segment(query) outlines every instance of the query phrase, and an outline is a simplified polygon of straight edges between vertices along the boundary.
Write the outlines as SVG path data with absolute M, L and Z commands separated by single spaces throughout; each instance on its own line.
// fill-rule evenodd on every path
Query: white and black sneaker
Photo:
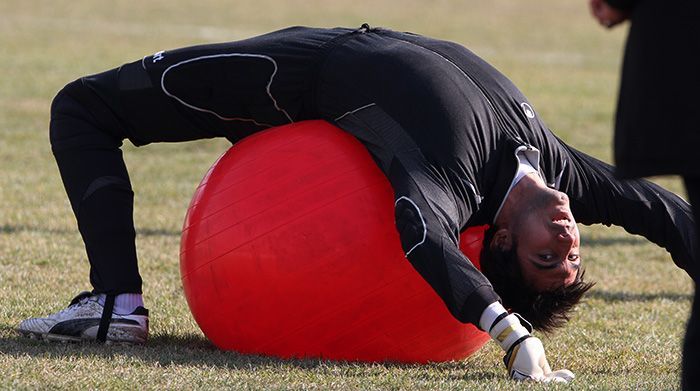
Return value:
M 89 292 L 83 292 L 72 300 L 67 308 L 44 318 L 31 318 L 20 323 L 16 330 L 22 335 L 30 338 L 64 342 L 96 341 L 110 343 L 142 344 L 146 342 L 148 334 L 148 310 L 140 306 L 129 314 L 119 314 L 113 313 L 114 295 L 107 295 L 104 301 L 104 305 L 100 303 L 100 296 Z

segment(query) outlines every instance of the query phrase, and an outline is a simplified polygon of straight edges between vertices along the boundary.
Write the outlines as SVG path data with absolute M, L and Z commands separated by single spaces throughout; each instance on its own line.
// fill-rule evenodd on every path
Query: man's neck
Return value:
M 509 193 L 495 222 L 496 226 L 503 227 L 505 222 L 509 221 L 514 212 L 517 208 L 521 208 L 529 202 L 536 193 L 540 191 L 544 187 L 546 187 L 540 176 L 536 173 L 530 173 L 522 178 Z

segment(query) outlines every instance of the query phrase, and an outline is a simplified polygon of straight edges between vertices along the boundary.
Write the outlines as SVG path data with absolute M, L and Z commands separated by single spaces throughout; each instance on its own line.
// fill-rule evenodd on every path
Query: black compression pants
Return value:
M 693 390 L 700 386 L 700 372 L 696 369 L 700 368 L 700 293 L 697 283 L 695 285 L 695 295 L 690 317 L 687 326 L 687 331 L 684 340 L 682 366 L 682 379 L 681 384 L 683 390 Z M 700 178 L 694 177 L 684 177 L 685 186 L 692 206 L 695 217 L 695 222 L 700 221 Z M 695 270 L 695 275 L 700 272 Z M 700 244 L 700 236 L 697 239 Z
M 110 106 L 101 101 L 82 79 L 66 86 L 53 101 L 50 129 L 50 139 L 53 152 L 85 245 L 90 265 L 90 280 L 95 293 L 117 294 L 122 293 L 141 293 L 141 278 L 138 271 L 133 216 L 133 193 L 129 177 L 120 148 L 124 139 L 128 137 L 123 128 L 123 119 Z M 172 126 L 166 141 L 182 141 L 211 137 L 204 133 L 198 135 Z M 152 107 L 143 115 L 164 114 L 162 118 L 172 118 Z M 117 70 L 98 76 L 102 79 L 115 76 Z M 162 141 L 157 138 L 151 136 L 151 141 Z

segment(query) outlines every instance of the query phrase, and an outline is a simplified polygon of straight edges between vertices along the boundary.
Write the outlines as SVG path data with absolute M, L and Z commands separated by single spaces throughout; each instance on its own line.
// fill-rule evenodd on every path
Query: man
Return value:
M 615 156 L 618 176 L 625 178 L 633 178 L 655 175 L 677 174 L 683 176 L 685 186 L 696 216 L 700 216 L 700 164 L 696 151 L 700 145 L 700 133 L 695 116 L 700 99 L 696 91 L 700 84 L 700 28 L 697 23 L 700 16 L 700 3 L 695 1 L 611 0 L 589 0 L 592 15 L 604 26 L 610 28 L 630 19 L 631 24 L 625 50 L 615 127 Z M 698 290 L 696 286 L 694 303 L 684 345 L 682 389 L 693 390 L 700 388 L 700 338 Z
M 490 282 L 458 249 L 459 232 L 471 225 L 493 224 L 488 247 L 508 273 L 516 276 L 537 306 L 504 303 L 533 317 L 536 327 L 547 329 L 559 324 L 590 284 L 583 283 L 579 254 L 579 234 L 573 214 L 586 223 L 618 224 L 669 249 L 678 265 L 684 268 L 695 259 L 696 250 L 688 238 L 693 222 L 685 201 L 646 181 L 621 182 L 612 178 L 612 168 L 565 145 L 548 130 L 527 100 L 507 78 L 466 49 L 458 44 L 363 25 L 360 29 L 319 29 L 296 27 L 237 42 L 159 52 L 119 68 L 70 83 L 57 95 L 52 106 L 51 137 L 52 147 L 88 253 L 93 291 L 77 297 L 67 309 L 48 317 L 27 320 L 17 328 L 22 334 L 50 339 L 145 342 L 148 317 L 141 299 L 141 280 L 137 270 L 132 213 L 133 196 L 119 148 L 125 138 L 138 145 L 164 141 L 183 141 L 211 137 L 228 137 L 232 142 L 269 127 L 305 119 L 320 118 L 332 122 L 361 140 L 387 176 L 395 192 L 396 223 L 407 258 L 438 293 L 457 320 L 473 323 L 489 333 L 506 352 L 505 363 L 511 378 L 544 381 L 567 381 L 574 377 L 568 370 L 551 372 L 542 345 L 523 318 L 507 312 Z M 491 271 L 495 281 L 507 280 L 499 270 Z

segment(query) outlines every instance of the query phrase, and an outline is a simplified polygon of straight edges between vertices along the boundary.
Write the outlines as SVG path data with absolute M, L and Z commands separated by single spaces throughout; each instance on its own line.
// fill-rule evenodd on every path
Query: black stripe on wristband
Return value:
M 488 331 L 489 333 L 492 331 L 496 324 L 509 315 L 507 312 L 504 312 L 497 316 L 497 317 L 492 323 Z
M 509 347 L 507 352 L 505 356 L 503 358 L 504 363 L 508 371 L 512 368 L 510 368 L 509 364 L 511 360 L 511 356 L 513 353 L 516 346 L 517 346 L 525 340 L 533 336 L 529 334 L 521 337 L 517 340 Z

